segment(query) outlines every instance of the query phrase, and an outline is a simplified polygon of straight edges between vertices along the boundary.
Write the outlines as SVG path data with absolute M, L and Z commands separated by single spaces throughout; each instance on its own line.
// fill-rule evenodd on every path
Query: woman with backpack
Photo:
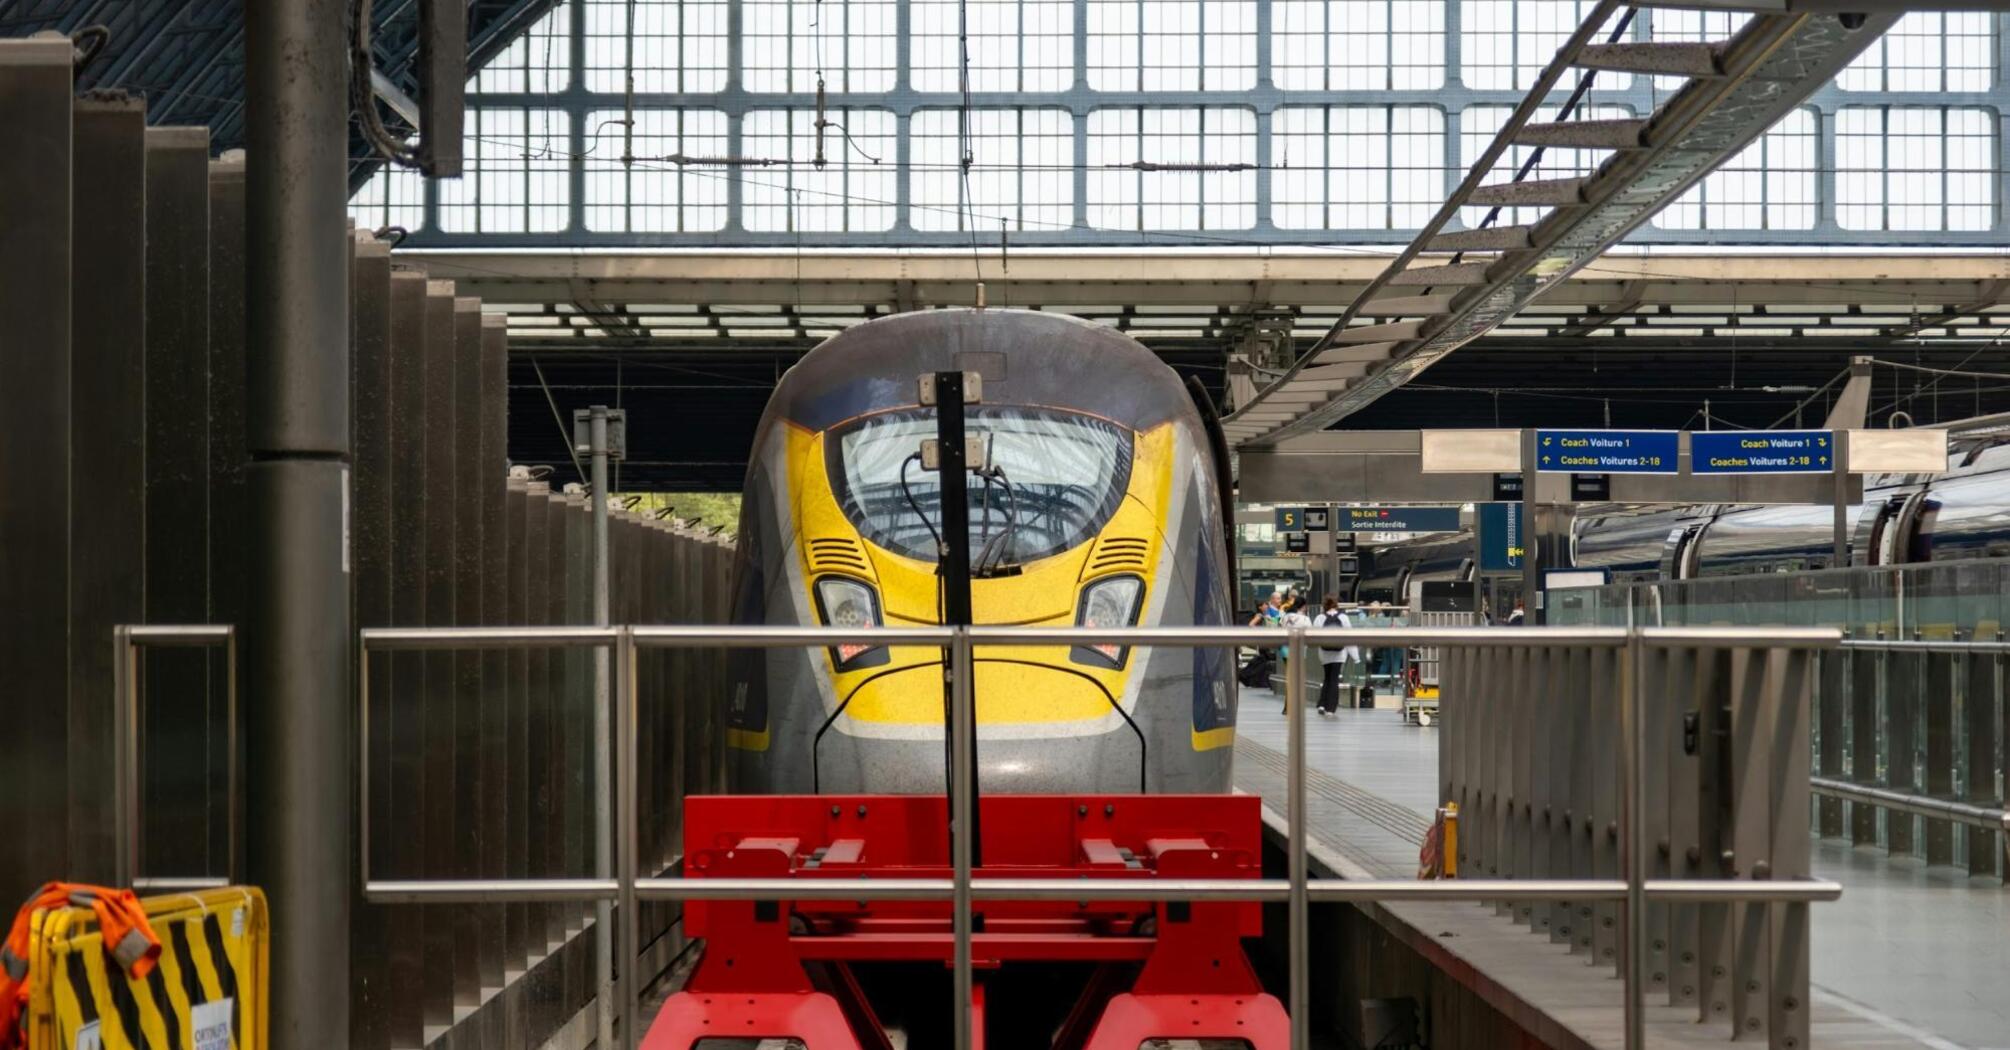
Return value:
M 1323 674 L 1318 709 L 1322 716 L 1332 717 L 1338 708 L 1340 688 L 1344 680 L 1350 687 L 1359 689 L 1362 665 L 1360 651 L 1355 646 L 1327 647 L 1322 645 L 1319 650 Z M 1322 611 L 1311 626 L 1350 628 L 1349 618 L 1339 609 L 1337 597 L 1329 595 L 1324 599 Z

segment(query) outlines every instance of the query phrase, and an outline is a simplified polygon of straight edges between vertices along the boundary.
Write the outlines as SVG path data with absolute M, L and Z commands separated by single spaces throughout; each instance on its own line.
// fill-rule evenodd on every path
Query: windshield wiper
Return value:
M 1017 573 L 1019 569 L 1016 564 L 1007 564 L 1004 560 L 1011 548 L 1018 525 L 1018 506 L 1016 489 L 1002 467 L 994 466 L 981 473 L 985 480 L 986 492 L 986 521 L 988 527 L 988 491 L 994 477 L 1003 487 L 1006 497 L 1005 521 L 1002 530 L 984 544 L 974 567 L 974 575 L 985 577 Z

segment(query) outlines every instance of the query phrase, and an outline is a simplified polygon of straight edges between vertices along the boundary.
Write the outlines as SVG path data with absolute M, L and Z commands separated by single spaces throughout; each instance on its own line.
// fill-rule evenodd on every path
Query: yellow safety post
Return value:
M 73 1050 L 77 1047 L 126 1050 L 172 1047 L 199 1050 L 266 1050 L 267 1038 L 268 934 L 266 903 L 261 891 L 251 887 L 227 887 L 147 898 L 141 902 L 163 948 L 157 966 L 143 979 L 130 979 L 106 953 L 92 910 L 79 907 L 48 908 L 33 915 L 31 956 L 32 990 L 27 1013 L 27 1050 Z

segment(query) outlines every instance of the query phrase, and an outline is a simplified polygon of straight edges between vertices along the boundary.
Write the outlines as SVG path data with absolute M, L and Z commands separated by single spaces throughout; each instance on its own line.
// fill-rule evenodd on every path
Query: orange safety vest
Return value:
M 133 979 L 143 979 L 152 971 L 161 952 L 161 941 L 152 929 L 139 900 L 131 891 L 84 884 L 52 882 L 43 885 L 18 909 L 9 934 L 0 947 L 0 1050 L 12 1050 L 22 1044 L 21 1021 L 30 997 L 33 977 L 30 971 L 32 913 L 38 910 L 67 906 L 90 907 L 96 915 L 102 942 L 115 962 Z

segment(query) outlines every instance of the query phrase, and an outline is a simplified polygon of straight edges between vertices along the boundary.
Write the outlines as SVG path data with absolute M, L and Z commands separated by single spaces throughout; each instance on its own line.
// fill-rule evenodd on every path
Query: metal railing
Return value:
M 1896 854 L 1915 854 L 1932 864 L 1960 864 L 1972 874 L 2010 878 L 2010 813 L 1996 776 L 2006 757 L 2003 703 L 2010 660 L 2010 641 L 1960 640 L 1958 627 L 1953 638 L 1926 638 L 1916 629 L 1910 638 L 1844 638 L 1834 665 L 1824 666 L 1816 701 L 1819 732 L 1811 789 L 1822 801 L 1820 834 L 1849 837 L 1857 844 L 1882 844 Z
M 113 629 L 115 829 L 114 884 L 140 891 L 178 891 L 221 887 L 231 884 L 237 873 L 230 869 L 224 876 L 150 877 L 139 875 L 142 853 L 142 827 L 141 678 L 138 656 L 142 648 L 223 648 L 225 668 L 226 827 L 228 864 L 233 868 L 238 863 L 240 836 L 238 811 L 241 789 L 237 742 L 238 722 L 237 641 L 234 625 L 117 625 Z
M 488 903 L 614 900 L 620 961 L 621 1043 L 632 1049 L 640 1040 L 636 903 L 646 901 L 803 899 L 812 893 L 840 899 L 950 901 L 953 914 L 956 1050 L 970 1046 L 972 903 L 979 900 L 1278 900 L 1287 904 L 1288 1006 L 1293 1050 L 1305 1050 L 1310 1035 L 1308 909 L 1311 902 L 1588 900 L 1617 903 L 1625 909 L 1629 948 L 1624 967 L 1628 1048 L 1641 1048 L 1641 923 L 1646 902 L 1809 903 L 1839 898 L 1840 886 L 1817 880 L 1650 880 L 1638 858 L 1646 846 L 1637 832 L 1642 788 L 1637 760 L 1628 761 L 1622 841 L 1630 862 L 1620 879 L 1369 881 L 1309 878 L 1306 842 L 1305 683 L 1288 678 L 1287 879 L 1108 880 L 973 879 L 968 835 L 972 805 L 969 736 L 976 724 L 971 669 L 975 647 L 1112 643 L 1136 647 L 1276 646 L 1277 628 L 1127 628 L 934 627 L 891 629 L 700 626 L 618 626 L 522 628 L 384 628 L 361 631 L 359 682 L 367 687 L 371 653 L 395 650 L 509 648 L 608 648 L 612 651 L 611 742 L 618 804 L 615 878 L 376 880 L 370 870 L 368 692 L 361 697 L 361 870 L 364 898 L 379 903 Z M 951 751 L 952 875 L 947 879 L 816 879 L 814 891 L 792 879 L 643 878 L 637 871 L 636 724 L 638 709 L 636 653 L 646 649 L 737 648 L 807 648 L 860 642 L 950 649 L 952 662 Z M 1298 667 L 1314 645 L 1439 646 L 1454 649 L 1504 649 L 1576 646 L 1636 654 L 1646 645 L 1765 647 L 1796 644 L 1772 630 L 1391 628 L 1291 629 L 1282 632 Z M 1620 699 L 1623 755 L 1638 751 L 1637 689 L 1628 686 Z M 1835 644 L 1835 632 L 1803 632 L 1805 645 Z

